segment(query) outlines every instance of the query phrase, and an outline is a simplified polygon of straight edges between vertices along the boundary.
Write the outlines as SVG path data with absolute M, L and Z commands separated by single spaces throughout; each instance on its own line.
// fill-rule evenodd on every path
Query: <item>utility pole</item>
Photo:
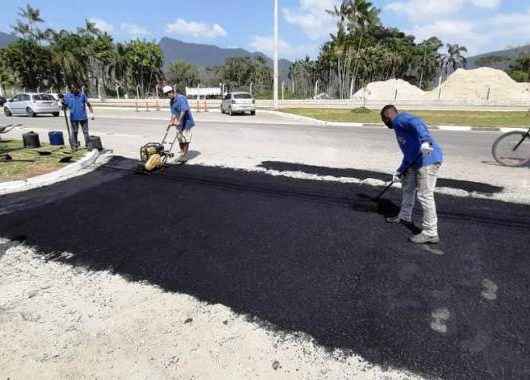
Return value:
M 279 56 L 278 52 L 279 46 L 279 37 L 278 14 L 279 11 L 278 6 L 278 0 L 273 0 L 274 4 L 274 39 L 273 44 L 274 52 L 273 56 L 274 64 L 274 74 L 273 97 L 273 103 L 274 109 L 277 109 L 279 105 L 278 103 L 279 75 Z

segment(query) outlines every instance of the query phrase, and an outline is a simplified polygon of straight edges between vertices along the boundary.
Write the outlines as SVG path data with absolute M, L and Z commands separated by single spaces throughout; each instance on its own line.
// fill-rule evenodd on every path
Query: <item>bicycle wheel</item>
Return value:
M 500 164 L 505 166 L 516 167 L 523 166 L 530 162 L 530 138 L 526 137 L 526 132 L 513 131 L 505 134 L 499 137 L 495 142 L 492 149 L 492 154 L 495 160 Z

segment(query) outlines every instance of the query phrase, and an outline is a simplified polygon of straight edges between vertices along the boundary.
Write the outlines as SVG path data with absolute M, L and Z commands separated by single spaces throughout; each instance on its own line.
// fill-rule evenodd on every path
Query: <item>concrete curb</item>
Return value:
M 105 156 L 105 154 L 101 155 L 99 151 L 93 150 L 78 161 L 56 171 L 24 180 L 22 180 L 0 183 L 0 196 L 29 190 L 54 184 L 86 173 L 98 167 L 94 165 L 100 156 Z

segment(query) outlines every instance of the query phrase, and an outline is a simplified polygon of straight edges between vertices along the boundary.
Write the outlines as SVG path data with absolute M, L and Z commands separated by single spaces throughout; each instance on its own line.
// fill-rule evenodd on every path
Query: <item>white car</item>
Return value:
M 221 113 L 226 114 L 233 115 L 238 113 L 240 114 L 249 113 L 255 116 L 256 112 L 255 100 L 251 94 L 246 92 L 233 92 L 225 95 L 221 105 Z
M 7 117 L 15 115 L 25 115 L 33 118 L 39 114 L 51 114 L 56 117 L 59 117 L 61 108 L 58 101 L 50 94 L 26 93 L 17 95 L 4 104 L 4 112 Z

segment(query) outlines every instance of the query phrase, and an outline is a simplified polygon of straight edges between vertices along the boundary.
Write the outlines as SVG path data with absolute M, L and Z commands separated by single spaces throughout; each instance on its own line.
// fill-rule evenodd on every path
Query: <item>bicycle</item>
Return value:
M 524 166 L 530 163 L 530 127 L 527 132 L 521 131 L 514 131 L 506 133 L 499 137 L 494 143 L 492 149 L 492 154 L 495 160 L 500 164 L 504 166 L 515 167 L 519 167 Z

